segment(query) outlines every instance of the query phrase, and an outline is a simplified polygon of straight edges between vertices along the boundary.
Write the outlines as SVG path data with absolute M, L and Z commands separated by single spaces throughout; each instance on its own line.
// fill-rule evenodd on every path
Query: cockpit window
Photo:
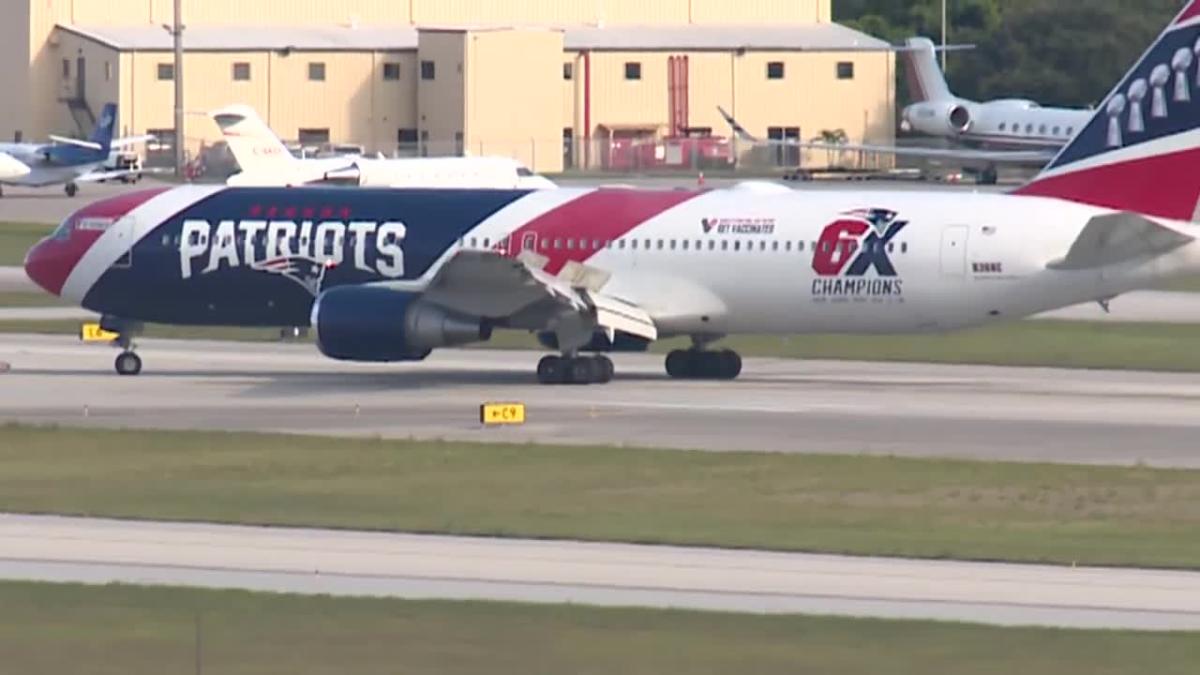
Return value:
M 52 239 L 59 240 L 65 240 L 69 239 L 71 231 L 73 230 L 74 220 L 72 217 L 68 217 L 67 219 L 63 220 L 57 228 L 50 235 Z
M 530 177 L 535 174 L 529 169 L 523 166 L 517 167 L 517 175 L 523 177 Z

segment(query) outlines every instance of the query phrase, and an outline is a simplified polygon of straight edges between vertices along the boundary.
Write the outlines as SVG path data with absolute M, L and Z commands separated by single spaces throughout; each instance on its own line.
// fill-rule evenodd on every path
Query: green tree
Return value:
M 1081 106 L 1098 103 L 1179 8 L 1181 0 L 948 0 L 949 43 L 975 45 L 975 49 L 948 54 L 947 78 L 953 91 L 962 97 L 979 100 L 1009 97 L 1029 98 L 1048 105 Z M 894 0 L 834 0 L 834 19 L 897 45 L 913 35 L 941 38 L 941 0 L 898 2 Z M 899 104 L 909 101 L 902 83 Z

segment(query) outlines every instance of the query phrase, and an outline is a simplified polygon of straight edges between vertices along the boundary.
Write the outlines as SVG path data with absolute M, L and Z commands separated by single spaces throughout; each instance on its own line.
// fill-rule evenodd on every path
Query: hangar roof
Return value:
M 854 51 L 891 49 L 889 43 L 835 23 L 797 25 L 661 26 L 564 27 L 564 48 L 571 51 L 586 50 L 721 50 Z M 291 49 L 301 51 L 392 51 L 417 49 L 418 29 L 410 25 L 395 26 L 320 26 L 298 27 L 266 26 L 192 26 L 184 31 L 184 48 L 190 51 L 247 51 Z M 118 26 L 84 26 L 59 24 L 59 28 L 122 51 L 168 51 L 172 49 L 172 37 L 163 27 L 155 25 Z M 452 30 L 483 30 L 496 27 L 452 28 Z

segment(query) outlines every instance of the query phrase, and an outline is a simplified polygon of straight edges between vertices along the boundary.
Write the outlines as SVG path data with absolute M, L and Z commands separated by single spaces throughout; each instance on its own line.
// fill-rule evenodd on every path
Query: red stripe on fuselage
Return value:
M 27 275 L 46 290 L 55 295 L 59 295 L 68 277 L 85 254 L 104 232 L 104 229 L 79 229 L 80 220 L 89 218 L 117 220 L 153 197 L 171 188 L 163 187 L 130 192 L 94 202 L 83 207 L 67 218 L 69 230 L 63 238 L 45 238 L 28 251 L 25 264 Z
M 1200 183 L 1195 176 L 1195 168 L 1200 162 L 1200 148 L 1117 163 L 1039 179 L 1015 191 L 1016 194 L 1057 198 L 1109 208 L 1134 212 L 1152 216 L 1191 221 L 1200 199 Z
M 600 241 L 602 248 L 606 242 L 624 236 L 641 224 L 673 207 L 704 193 L 703 191 L 641 191 L 621 189 L 599 189 L 561 205 L 535 218 L 512 233 L 510 237 L 509 250 L 515 252 L 521 250 L 525 237 L 535 233 L 537 240 L 536 251 L 550 259 L 544 270 L 555 275 L 570 261 L 583 262 L 597 252 L 594 242 Z M 567 249 L 568 240 L 574 245 Z
M 1178 24 L 1193 18 L 1200 16 L 1200 0 L 1194 0 L 1179 16 L 1174 24 Z

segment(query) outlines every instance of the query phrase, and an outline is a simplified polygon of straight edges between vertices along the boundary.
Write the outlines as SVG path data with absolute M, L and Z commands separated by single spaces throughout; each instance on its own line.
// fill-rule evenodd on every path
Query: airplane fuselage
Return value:
M 58 293 L 96 312 L 139 321 L 185 324 L 305 326 L 318 293 L 338 285 L 382 282 L 419 294 L 449 259 L 464 249 L 537 259 L 545 272 L 558 275 L 581 265 L 610 275 L 602 292 L 641 307 L 653 318 L 661 334 L 856 332 L 898 333 L 948 330 L 1021 317 L 1075 303 L 1111 297 L 1198 263 L 1195 244 L 1158 257 L 1090 270 L 1058 271 L 1046 266 L 1065 254 L 1088 221 L 1107 210 L 1052 199 L 973 193 L 818 192 L 748 193 L 737 190 L 648 192 L 615 189 L 503 190 L 394 190 L 323 188 L 269 189 L 188 186 L 101 201 L 68 218 L 50 241 L 62 247 L 64 278 Z
M 963 99 L 918 102 L 905 108 L 901 116 L 907 129 L 918 133 L 950 139 L 971 146 L 998 149 L 1041 149 L 1056 150 L 1065 145 L 1087 123 L 1094 113 L 1088 110 L 1045 107 L 1024 100 L 1001 100 L 979 103 Z

